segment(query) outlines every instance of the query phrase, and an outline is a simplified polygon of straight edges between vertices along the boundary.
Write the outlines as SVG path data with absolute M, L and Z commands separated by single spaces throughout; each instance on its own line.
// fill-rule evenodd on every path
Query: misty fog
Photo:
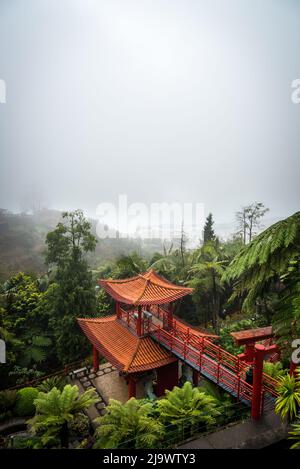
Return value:
M 0 78 L 6 81 L 6 104 L 0 104 L 0 207 L 16 211 L 25 210 L 32 200 L 40 206 L 61 209 L 83 208 L 90 217 L 95 215 L 97 205 L 102 202 L 116 202 L 119 194 L 127 194 L 129 202 L 197 202 L 205 204 L 205 211 L 212 211 L 218 223 L 231 222 L 240 206 L 258 200 L 271 209 L 270 217 L 284 217 L 298 210 L 300 163 L 300 106 L 291 102 L 291 82 L 300 76 L 300 2 L 295 0 L 212 1 L 136 0 L 0 0 Z

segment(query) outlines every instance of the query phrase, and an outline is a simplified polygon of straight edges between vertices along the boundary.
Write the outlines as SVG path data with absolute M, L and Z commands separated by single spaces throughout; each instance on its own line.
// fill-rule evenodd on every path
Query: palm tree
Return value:
M 279 414 L 283 420 L 287 416 L 290 421 L 297 415 L 300 405 L 300 381 L 299 377 L 292 376 L 288 374 L 283 377 L 279 378 L 279 383 L 278 389 L 279 395 L 277 399 L 276 398 L 275 412 Z M 299 372 L 296 374 L 299 376 Z
M 118 279 L 131 277 L 143 272 L 147 270 L 148 264 L 143 257 L 142 257 L 136 252 L 129 253 L 131 254 L 121 256 L 116 262 L 115 266 L 112 271 L 111 274 L 112 277 Z
M 58 436 L 60 439 L 61 447 L 69 447 L 69 424 L 80 414 L 86 409 L 98 401 L 94 389 L 89 389 L 80 396 L 78 386 L 66 385 L 61 392 L 55 386 L 49 393 L 40 392 L 34 402 L 36 407 L 36 415 L 28 421 L 32 432 L 37 435 L 41 435 L 41 441 L 44 447 L 56 442 Z
M 224 272 L 227 261 L 218 247 L 218 242 L 206 242 L 198 252 L 198 257 L 190 269 L 190 273 L 193 273 L 193 278 L 188 283 L 196 292 L 199 291 L 201 296 L 206 291 L 211 311 L 213 328 L 217 331 L 218 318 L 220 309 L 221 297 L 223 290 L 223 286 L 221 282 L 221 278 Z
M 214 397 L 207 394 L 199 388 L 193 387 L 191 383 L 187 381 L 182 388 L 176 386 L 170 391 L 166 390 L 166 398 L 157 401 L 158 410 L 160 419 L 167 425 L 171 425 L 176 427 L 178 431 L 182 431 L 183 436 L 186 436 L 186 432 L 199 428 L 199 425 L 206 427 L 212 425 L 216 422 L 216 417 L 221 414 L 217 408 L 218 402 Z
M 106 448 L 110 449 L 117 448 L 153 448 L 158 446 L 164 435 L 164 428 L 162 424 L 153 418 L 153 407 L 152 403 L 131 398 L 124 404 L 114 399 L 110 399 L 109 404 L 106 409 L 105 415 L 95 420 L 100 426 L 96 429 L 95 436 L 96 441 L 93 448 Z

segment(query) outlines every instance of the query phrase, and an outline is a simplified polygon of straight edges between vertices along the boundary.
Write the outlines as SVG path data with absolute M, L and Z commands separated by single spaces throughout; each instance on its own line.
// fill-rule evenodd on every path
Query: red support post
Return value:
M 239 400 L 240 396 L 240 373 L 237 373 L 237 400 Z
M 142 309 L 140 305 L 138 307 L 138 311 L 137 328 L 137 334 L 140 338 L 142 335 Z
M 121 317 L 121 313 L 120 304 L 117 300 L 115 305 L 116 309 L 116 315 L 119 320 Z
M 253 384 L 253 390 L 251 411 L 251 415 L 254 420 L 259 420 L 261 415 L 262 390 L 263 363 L 263 361 L 266 350 L 264 346 L 260 344 L 256 344 L 255 347 L 254 361 Z
M 198 386 L 199 380 L 199 372 L 197 370 L 193 369 L 193 384 L 194 386 Z
M 99 367 L 99 360 L 98 351 L 94 345 L 93 347 L 93 367 L 95 372 L 98 371 Z
M 297 367 L 300 365 L 298 365 L 292 361 L 290 363 L 290 376 L 295 376 L 296 378 L 297 372 Z
M 168 329 L 172 329 L 173 323 L 173 304 L 171 301 L 169 305 L 168 316 L 168 320 L 167 318 L 168 324 Z
M 199 367 L 201 371 L 202 366 L 202 362 L 203 346 L 203 336 L 200 341 L 199 348 Z
M 128 389 L 128 393 L 129 399 L 133 397 L 136 397 L 136 382 L 133 377 L 129 376 Z
M 171 332 L 170 337 L 170 349 L 172 352 L 173 346 L 173 336 Z

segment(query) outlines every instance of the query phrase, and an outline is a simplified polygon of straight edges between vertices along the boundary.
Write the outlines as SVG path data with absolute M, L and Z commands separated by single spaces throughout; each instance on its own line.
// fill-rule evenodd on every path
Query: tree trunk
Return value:
M 61 447 L 64 448 L 68 449 L 69 447 L 69 433 L 68 424 L 69 423 L 65 422 L 64 423 L 62 426 L 60 433 Z
M 217 331 L 217 320 L 218 316 L 217 305 L 217 296 L 216 285 L 215 274 L 213 270 L 212 274 L 213 286 L 213 325 L 214 330 Z

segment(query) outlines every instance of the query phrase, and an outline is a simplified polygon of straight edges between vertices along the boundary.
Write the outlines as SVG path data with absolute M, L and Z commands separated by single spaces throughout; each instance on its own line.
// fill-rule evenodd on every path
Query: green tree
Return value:
M 243 297 L 243 309 L 250 309 L 256 306 L 258 300 L 263 300 L 267 308 L 266 297 L 272 290 L 281 288 L 280 281 L 280 277 L 288 272 L 291 266 L 291 262 L 296 262 L 296 272 L 299 273 L 300 231 L 300 211 L 286 219 L 276 223 L 268 228 L 257 236 L 251 243 L 243 247 L 227 268 L 223 276 L 223 282 L 234 282 L 234 292 L 231 299 L 238 297 Z
M 0 369 L 1 377 L 1 385 L 5 386 L 9 386 L 12 378 L 23 381 L 28 374 L 32 377 L 38 376 L 37 366 L 46 365 L 46 360 L 52 355 L 51 350 L 52 341 L 50 335 L 48 309 L 44 307 L 45 303 L 46 292 L 40 291 L 38 280 L 34 277 L 21 272 L 13 276 L 2 285 L 1 294 L 2 303 L 4 307 L 0 309 L 0 331 L 6 341 L 7 349 L 7 363 Z
M 118 279 L 124 278 L 128 278 L 134 276 L 147 270 L 148 264 L 145 259 L 136 252 L 133 252 L 127 255 L 122 255 L 116 262 L 111 274 L 112 277 Z
M 190 431 L 204 426 L 206 428 L 212 425 L 216 422 L 216 418 L 220 413 L 218 409 L 218 401 L 213 397 L 205 393 L 199 388 L 193 387 L 191 383 L 187 381 L 184 384 L 182 388 L 176 386 L 170 391 L 166 390 L 166 397 L 157 401 L 159 416 L 160 420 L 167 425 L 172 425 L 176 427 L 178 432 L 182 432 L 184 437 Z
M 81 316 L 92 316 L 95 312 L 95 290 L 92 277 L 85 257 L 87 253 L 95 251 L 96 239 L 91 232 L 91 225 L 84 217 L 81 210 L 76 211 L 63 213 L 63 222 L 59 222 L 54 231 L 48 233 L 46 238 L 47 250 L 46 258 L 48 265 L 54 267 L 54 282 L 49 299 L 52 311 L 50 324 L 54 333 L 57 354 L 60 362 L 72 361 L 82 357 L 88 350 L 88 343 L 79 328 L 75 319 Z
M 162 424 L 153 417 L 153 403 L 131 398 L 124 404 L 114 399 L 110 399 L 109 404 L 106 409 L 105 415 L 95 420 L 99 425 L 96 430 L 95 435 L 95 443 L 94 448 L 105 448 L 109 449 L 118 448 L 156 448 L 160 443 L 164 435 L 164 428 Z
M 203 242 L 205 243 L 209 241 L 214 241 L 216 238 L 213 227 L 214 222 L 213 219 L 212 213 L 209 213 L 206 219 L 206 221 L 204 227 L 203 238 Z
M 276 339 L 276 341 L 281 351 L 281 356 L 284 361 L 288 362 L 293 351 L 292 346 L 293 340 L 299 338 L 300 334 L 300 286 L 299 259 L 291 261 L 287 274 L 281 276 L 279 281 L 280 289 L 276 300 L 273 305 L 274 309 L 274 315 L 272 319 L 272 324 Z
M 227 262 L 219 248 L 219 244 L 215 242 L 206 242 L 200 250 L 198 257 L 190 269 L 190 273 L 193 273 L 193 278 L 188 281 L 189 286 L 195 289 L 194 293 L 194 297 L 199 299 L 199 301 L 203 301 L 205 296 L 206 307 L 208 310 L 208 315 L 212 320 L 213 327 L 217 331 L 219 314 L 221 307 L 221 303 L 223 290 L 223 286 L 221 279 Z
M 61 447 L 68 448 L 69 442 L 70 427 L 72 427 L 77 416 L 81 415 L 83 411 L 87 409 L 98 401 L 94 389 L 89 389 L 80 395 L 77 385 L 72 386 L 68 384 L 61 391 L 54 387 L 49 393 L 40 392 L 34 402 L 36 409 L 36 413 L 34 417 L 28 421 L 31 431 L 34 435 L 39 436 L 42 446 L 53 446 L 59 437 Z
M 244 244 L 251 242 L 253 238 L 256 233 L 257 229 L 259 229 L 261 225 L 261 220 L 269 209 L 265 207 L 263 203 L 259 202 L 254 203 L 244 207 L 236 213 L 236 220 L 238 224 L 238 229 L 237 233 L 241 238 Z

